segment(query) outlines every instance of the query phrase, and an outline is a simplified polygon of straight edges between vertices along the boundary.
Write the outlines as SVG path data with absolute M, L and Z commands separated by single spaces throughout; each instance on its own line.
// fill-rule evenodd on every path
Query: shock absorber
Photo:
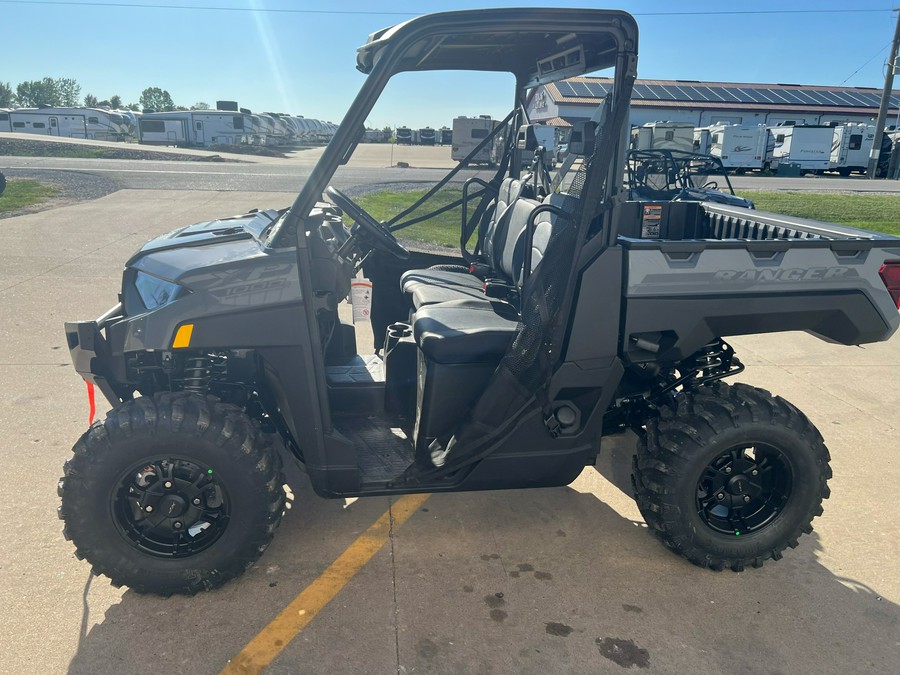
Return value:
M 183 387 L 184 391 L 196 393 L 204 397 L 209 389 L 210 377 L 211 359 L 205 355 L 188 357 L 185 361 L 183 383 Z

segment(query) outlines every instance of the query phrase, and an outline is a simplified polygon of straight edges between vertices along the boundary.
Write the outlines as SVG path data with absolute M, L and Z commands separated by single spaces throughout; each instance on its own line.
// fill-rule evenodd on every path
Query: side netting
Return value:
M 546 406 L 544 386 L 549 379 L 561 345 L 553 342 L 562 312 L 569 274 L 573 265 L 578 231 L 576 225 L 580 204 L 578 196 L 570 194 L 551 200 L 555 206 L 570 214 L 571 218 L 555 217 L 553 229 L 542 259 L 526 281 L 522 290 L 520 316 L 515 338 L 478 400 L 463 418 L 451 438 L 434 440 L 430 447 L 433 462 L 444 473 L 459 468 L 490 454 L 505 431 L 533 410 L 541 411 Z M 578 175 L 572 183 L 576 188 L 584 184 L 584 175 Z M 586 173 L 589 167 L 586 162 L 579 170 L 579 174 Z

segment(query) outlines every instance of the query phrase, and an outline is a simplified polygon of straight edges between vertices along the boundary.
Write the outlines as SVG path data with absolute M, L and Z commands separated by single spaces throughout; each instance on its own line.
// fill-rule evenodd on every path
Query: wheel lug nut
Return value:
M 174 524 L 174 528 L 176 529 L 180 529 L 182 528 L 182 524 L 180 521 L 176 521 Z
M 725 496 L 724 493 L 718 493 L 716 496 L 718 500 L 723 500 Z
M 173 485 L 174 484 L 170 481 L 165 481 L 164 483 L 164 487 L 168 489 L 171 489 Z
M 748 495 L 746 495 L 743 497 L 743 501 L 745 502 L 749 502 L 751 499 L 752 498 Z
M 757 476 L 758 474 L 758 470 L 754 469 L 751 471 L 751 475 L 753 476 Z
M 199 497 L 195 497 L 192 501 L 193 504 L 195 505 L 199 505 L 201 504 L 201 500 Z
M 732 472 L 732 468 L 730 467 L 726 467 L 724 470 L 726 474 L 730 474 Z
M 148 505 L 144 508 L 147 513 L 151 513 L 153 510 L 153 509 L 152 505 Z

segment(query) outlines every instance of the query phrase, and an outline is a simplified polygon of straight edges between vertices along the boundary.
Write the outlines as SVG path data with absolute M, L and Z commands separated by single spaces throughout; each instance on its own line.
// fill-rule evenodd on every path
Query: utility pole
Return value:
M 896 8 L 892 11 L 898 12 L 897 22 L 891 49 L 882 97 L 876 124 L 874 143 L 870 155 L 867 174 L 868 179 L 874 179 L 876 172 L 882 143 L 883 133 L 893 85 L 894 70 L 898 54 L 898 46 L 900 46 L 900 8 Z

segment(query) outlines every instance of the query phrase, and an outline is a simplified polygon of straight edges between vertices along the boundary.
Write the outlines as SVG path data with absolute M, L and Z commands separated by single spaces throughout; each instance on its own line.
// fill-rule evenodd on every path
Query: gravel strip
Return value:
M 3 169 L 3 174 L 9 179 L 23 178 L 36 180 L 42 183 L 53 185 L 59 190 L 54 197 L 42 203 L 16 210 L 0 213 L 0 219 L 13 217 L 29 213 L 33 213 L 79 202 L 96 199 L 112 193 L 120 189 L 118 184 L 109 178 L 86 172 L 47 170 Z

